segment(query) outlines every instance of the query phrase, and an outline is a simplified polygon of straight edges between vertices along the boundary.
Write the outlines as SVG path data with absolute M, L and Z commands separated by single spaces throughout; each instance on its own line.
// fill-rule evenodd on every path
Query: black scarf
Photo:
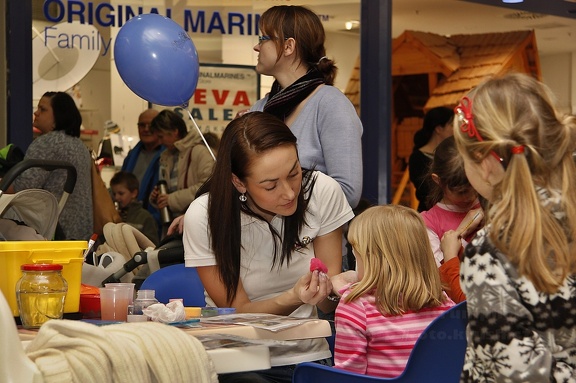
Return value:
M 318 70 L 313 69 L 283 90 L 277 80 L 273 83 L 268 100 L 264 107 L 263 111 L 271 114 L 279 118 L 284 121 L 305 98 L 320 85 L 325 83 L 323 76 Z

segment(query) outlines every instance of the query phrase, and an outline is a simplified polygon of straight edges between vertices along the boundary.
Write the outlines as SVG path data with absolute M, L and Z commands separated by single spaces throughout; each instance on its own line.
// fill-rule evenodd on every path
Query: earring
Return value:
M 238 197 L 241 202 L 245 202 L 247 201 L 247 197 L 246 197 L 245 193 L 241 193 L 243 194 L 239 194 L 241 195 Z

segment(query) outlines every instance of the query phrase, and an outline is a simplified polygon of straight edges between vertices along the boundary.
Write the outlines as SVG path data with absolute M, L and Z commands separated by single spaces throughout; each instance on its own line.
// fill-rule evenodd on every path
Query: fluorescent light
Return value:
M 521 3 L 525 0 L 502 0 L 503 3 L 510 3 L 508 4 L 515 3 Z
M 350 20 L 345 23 L 345 26 L 346 30 L 350 30 L 359 26 L 359 21 L 355 20 Z

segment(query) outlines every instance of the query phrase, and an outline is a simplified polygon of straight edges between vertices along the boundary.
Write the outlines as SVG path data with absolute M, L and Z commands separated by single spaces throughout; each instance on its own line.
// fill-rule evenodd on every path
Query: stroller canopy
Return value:
M 0 195 L 0 218 L 16 220 L 21 222 L 34 229 L 41 235 L 47 239 L 51 240 L 54 235 L 59 215 L 57 199 L 53 194 L 45 190 L 39 189 L 31 189 L 27 190 L 23 190 L 14 194 L 4 194 Z

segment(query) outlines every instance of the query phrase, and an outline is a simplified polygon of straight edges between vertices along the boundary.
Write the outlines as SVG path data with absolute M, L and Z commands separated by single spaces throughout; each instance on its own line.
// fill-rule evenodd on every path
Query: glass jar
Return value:
M 50 319 L 62 319 L 63 315 L 65 298 L 67 293 L 68 288 L 67 283 L 62 276 L 62 265 L 56 264 L 26 264 L 21 266 L 22 276 L 18 281 L 16 285 L 16 292 L 21 322 L 24 328 L 31 329 L 38 328 L 44 323 Z
M 144 309 L 153 304 L 158 303 L 158 301 L 155 297 L 155 290 L 138 290 L 136 299 L 134 301 L 133 306 L 133 315 L 143 315 L 143 309 Z

